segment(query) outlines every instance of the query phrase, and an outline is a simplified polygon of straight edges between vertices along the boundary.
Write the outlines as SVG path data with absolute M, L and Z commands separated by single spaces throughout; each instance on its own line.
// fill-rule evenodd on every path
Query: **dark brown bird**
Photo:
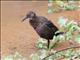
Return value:
M 27 13 L 26 17 L 21 21 L 23 21 L 29 18 L 29 21 L 31 25 L 38 34 L 39 36 L 45 39 L 47 39 L 48 43 L 48 46 L 47 46 L 49 49 L 50 40 L 53 39 L 54 34 L 56 36 L 60 34 L 62 34 L 62 32 L 55 34 L 56 31 L 58 31 L 58 28 L 50 21 L 46 18 L 41 16 L 37 16 L 33 11 L 29 11 L 31 12 Z

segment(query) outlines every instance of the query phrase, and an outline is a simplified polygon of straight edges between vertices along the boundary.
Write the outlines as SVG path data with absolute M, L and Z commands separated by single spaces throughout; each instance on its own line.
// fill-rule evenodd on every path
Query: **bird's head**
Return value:
M 31 20 L 32 20 L 32 17 L 33 19 L 36 15 L 35 12 L 31 11 L 30 11 L 26 14 L 25 18 L 24 17 L 22 21 L 27 20 L 25 19 Z

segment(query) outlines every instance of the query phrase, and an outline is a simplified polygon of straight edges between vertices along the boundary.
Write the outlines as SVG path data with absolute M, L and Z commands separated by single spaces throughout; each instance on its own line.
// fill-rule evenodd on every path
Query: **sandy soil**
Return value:
M 57 13 L 55 13 L 48 15 L 47 13 L 48 5 L 47 7 L 47 2 L 16 2 L 18 1 L 12 2 L 14 1 L 8 2 L 8 1 L 6 2 L 2 2 L 1 5 L 1 18 L 2 16 L 1 23 L 1 43 L 2 55 L 5 55 L 13 53 L 16 51 L 20 52 L 23 56 L 29 57 L 31 53 L 35 52 L 36 51 L 38 50 L 35 48 L 35 44 L 37 40 L 39 37 L 32 27 L 30 25 L 28 21 L 26 21 L 22 23 L 21 21 L 24 16 L 27 12 L 31 10 L 36 12 L 38 14 L 36 15 L 41 15 L 46 17 L 52 21 L 56 26 L 58 26 L 57 21 L 58 17 L 61 16 L 65 16 L 71 18 L 69 19 L 73 19 L 80 20 L 80 16 L 79 14 L 80 12 L 78 11 L 69 11 Z

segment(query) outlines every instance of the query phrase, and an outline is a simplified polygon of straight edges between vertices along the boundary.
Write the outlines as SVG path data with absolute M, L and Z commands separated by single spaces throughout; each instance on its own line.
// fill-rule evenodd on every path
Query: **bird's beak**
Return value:
M 26 17 L 22 19 L 22 22 L 26 20 L 27 19 L 29 18 L 27 17 Z

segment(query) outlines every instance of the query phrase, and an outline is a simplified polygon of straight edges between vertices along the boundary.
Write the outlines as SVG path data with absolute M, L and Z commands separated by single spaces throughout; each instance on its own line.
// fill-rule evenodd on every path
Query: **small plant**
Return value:
M 79 1 L 73 0 L 70 1 L 68 0 L 63 1 L 65 0 L 48 0 L 48 13 L 58 12 L 61 11 L 59 12 L 63 11 L 76 10 L 80 9 L 79 5 L 77 5 L 77 2 Z
M 24 57 L 18 52 L 13 53 L 15 54 L 10 54 L 6 56 L 4 56 L 0 59 L 3 60 L 26 60 L 28 59 Z

